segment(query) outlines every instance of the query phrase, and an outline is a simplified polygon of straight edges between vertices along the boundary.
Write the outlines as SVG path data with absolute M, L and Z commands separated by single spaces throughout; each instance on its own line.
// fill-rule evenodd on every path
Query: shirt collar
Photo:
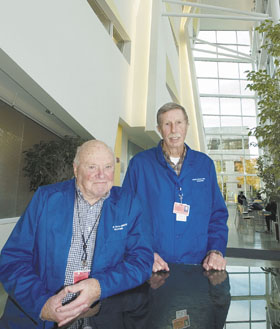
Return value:
M 163 141 L 162 139 L 160 146 L 161 144 L 162 151 L 165 159 L 168 163 L 173 162 L 170 159 L 170 157 L 168 153 L 164 150 L 163 145 Z M 179 162 L 182 163 L 183 163 L 184 159 L 186 155 L 187 149 L 186 145 L 184 143 L 184 150 L 180 157 Z

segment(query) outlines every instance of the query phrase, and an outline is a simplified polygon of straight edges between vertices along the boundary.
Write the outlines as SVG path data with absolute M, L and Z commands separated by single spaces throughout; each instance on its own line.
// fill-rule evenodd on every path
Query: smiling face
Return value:
M 73 166 L 77 184 L 85 199 L 91 204 L 93 204 L 108 193 L 113 186 L 114 176 L 114 156 L 111 150 L 103 142 L 97 141 L 90 141 L 83 144 L 78 155 L 75 159 Z
M 178 155 L 180 156 L 184 147 L 184 142 L 187 132 L 188 125 L 186 119 L 182 110 L 180 109 L 172 109 L 160 115 L 160 123 L 158 129 L 163 139 L 163 146 L 166 151 L 171 155 Z

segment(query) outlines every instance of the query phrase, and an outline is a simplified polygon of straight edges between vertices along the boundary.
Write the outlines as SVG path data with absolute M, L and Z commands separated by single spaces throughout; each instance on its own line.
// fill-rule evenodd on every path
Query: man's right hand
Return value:
M 81 306 L 80 309 L 76 308 L 75 312 L 69 310 L 69 314 L 63 314 L 57 311 L 62 305 L 62 302 L 67 293 L 65 289 L 63 289 L 57 294 L 49 298 L 45 304 L 44 305 L 41 312 L 41 319 L 44 320 L 60 323 L 62 321 L 66 318 L 70 317 L 73 319 L 80 315 L 82 313 L 86 311 L 89 308 L 84 305 Z
M 160 254 L 154 253 L 154 262 L 152 271 L 155 272 L 162 271 L 162 270 L 166 271 L 170 271 L 169 270 L 168 264 L 158 255 Z

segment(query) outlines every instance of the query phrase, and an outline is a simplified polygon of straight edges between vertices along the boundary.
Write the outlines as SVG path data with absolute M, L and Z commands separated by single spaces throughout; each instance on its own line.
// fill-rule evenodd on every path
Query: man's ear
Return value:
M 73 170 L 75 178 L 77 177 L 77 167 L 75 163 L 73 161 Z
M 157 125 L 157 129 L 161 136 L 162 136 L 162 134 L 161 130 L 160 125 Z

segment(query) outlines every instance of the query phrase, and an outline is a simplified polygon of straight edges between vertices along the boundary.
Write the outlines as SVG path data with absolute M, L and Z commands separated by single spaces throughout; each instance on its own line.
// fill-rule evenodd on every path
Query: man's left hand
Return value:
M 221 271 L 225 270 L 226 266 L 226 259 L 222 256 L 214 252 L 213 252 L 206 256 L 203 262 L 203 267 L 206 271 L 213 270 L 217 270 Z
M 67 293 L 79 293 L 78 297 L 70 303 L 63 306 L 59 307 L 56 311 L 62 314 L 71 311 L 75 314 L 75 310 L 80 309 L 82 305 L 85 308 L 83 313 L 88 311 L 91 305 L 100 298 L 101 290 L 98 280 L 91 278 L 79 282 L 73 285 L 65 287 L 63 290 Z M 73 317 L 67 317 L 62 321 L 58 323 L 59 328 L 73 319 Z

